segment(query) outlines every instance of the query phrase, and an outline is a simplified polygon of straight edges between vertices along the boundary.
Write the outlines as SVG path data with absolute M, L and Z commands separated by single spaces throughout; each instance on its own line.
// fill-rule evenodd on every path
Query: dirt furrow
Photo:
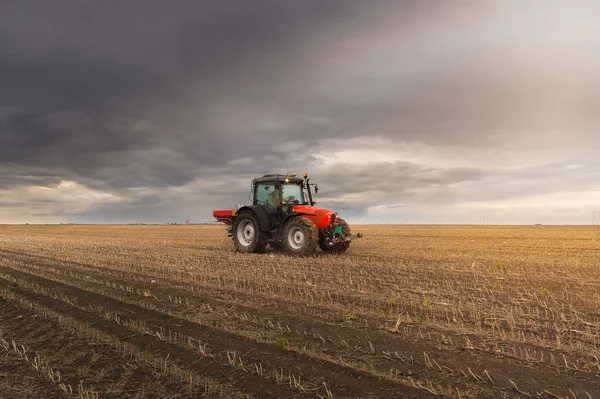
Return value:
M 302 381 L 324 381 L 336 397 L 370 397 L 391 398 L 400 396 L 405 397 L 435 397 L 424 390 L 382 379 L 349 367 L 322 360 L 317 360 L 306 354 L 291 351 L 272 345 L 256 342 L 229 332 L 194 323 L 162 313 L 151 310 L 58 282 L 6 267 L 0 267 L 3 272 L 19 280 L 30 281 L 73 298 L 79 306 L 101 306 L 129 316 L 189 337 L 194 337 L 206 343 L 216 352 L 235 352 L 248 363 L 262 364 L 265 369 L 277 369 L 282 368 L 302 377 Z M 149 336 L 141 336 L 137 338 L 146 342 L 145 346 L 158 350 L 167 345 L 170 353 L 177 354 L 177 358 L 193 364 L 195 355 L 178 347 L 157 340 Z M 69 311 L 77 314 L 77 318 L 98 319 L 95 315 L 56 299 L 44 297 L 46 301 L 52 301 L 52 308 L 57 307 L 63 311 Z M 258 392 L 269 392 L 271 387 L 263 386 Z M 198 372 L 209 372 L 211 367 L 203 367 Z M 243 378 L 248 379 L 254 375 L 248 374 Z M 104 324 L 105 320 L 101 319 L 95 321 Z M 128 342 L 128 337 L 124 334 L 123 339 Z M 37 293 L 35 298 L 40 299 Z
M 201 302 L 216 306 L 223 305 L 228 307 L 233 304 L 237 306 L 238 313 L 252 312 L 256 309 L 277 317 L 283 322 L 292 325 L 286 319 L 290 319 L 289 314 L 294 314 L 293 320 L 302 317 L 321 320 L 327 324 L 336 324 L 353 316 L 344 312 L 348 304 L 343 306 L 332 303 L 327 307 L 314 305 L 300 304 L 292 300 L 274 298 L 255 293 L 251 294 L 220 287 L 198 283 L 185 283 L 179 280 L 122 270 L 111 269 L 79 263 L 62 261 L 6 251 L 5 255 L 6 259 L 18 260 L 42 267 L 50 265 L 70 273 L 74 270 L 79 270 L 92 277 L 107 276 L 128 281 L 128 284 L 138 285 L 145 284 L 144 290 L 159 290 L 158 285 L 166 285 L 173 292 L 187 293 L 187 297 L 198 297 Z M 565 351 L 553 350 L 552 346 L 536 344 L 525 338 L 525 334 L 543 333 L 526 328 L 518 330 L 519 334 L 514 337 L 513 328 L 505 327 L 502 331 L 481 327 L 479 331 L 460 329 L 465 332 L 456 336 L 451 330 L 456 329 L 457 325 L 445 325 L 443 316 L 435 325 L 419 325 L 419 329 L 434 335 L 455 338 L 462 342 L 466 335 L 474 347 L 487 346 L 487 341 L 495 336 L 494 348 L 516 356 L 526 350 L 533 353 L 538 353 L 540 358 L 545 358 L 569 356 Z M 581 357 L 589 355 L 590 335 L 586 334 L 569 334 L 567 330 L 560 338 L 563 345 L 578 346 Z M 380 328 L 382 324 L 381 318 L 374 318 L 361 313 L 360 320 L 366 331 Z M 569 331 L 587 331 L 586 327 L 579 329 L 577 324 L 569 323 Z M 551 344 L 555 344 L 557 340 L 553 335 L 557 330 L 553 326 Z M 159 284 L 151 285 L 155 278 Z M 245 310 L 245 305 L 249 305 L 251 309 Z M 483 341 L 483 345 L 478 345 L 478 341 Z M 166 292 L 165 297 L 172 293 Z M 355 329 L 357 323 L 353 323 Z
M 32 366 L 21 359 L 15 354 L 7 354 L 0 352 L 2 356 L 0 363 L 0 398 L 39 399 L 39 398 L 58 399 L 72 399 L 73 397 L 65 393 L 58 385 L 54 384 L 39 373 L 32 372 Z
M 93 330 L 117 340 L 124 345 L 128 345 L 145 356 L 154 360 L 158 359 L 161 364 L 161 368 L 173 365 L 186 375 L 191 373 L 198 376 L 209 385 L 220 386 L 223 393 L 220 397 L 228 398 L 233 395 L 247 397 L 285 398 L 294 397 L 299 393 L 287 384 L 275 384 L 270 380 L 216 360 L 211 356 L 206 356 L 196 350 L 187 349 L 151 334 L 128 327 L 127 323 L 107 319 L 95 313 L 82 308 L 72 303 L 57 290 L 44 290 L 45 293 L 36 292 L 35 288 L 43 287 L 39 285 L 33 289 L 30 281 L 3 276 L 0 280 L 0 285 L 13 294 L 29 303 L 35 304 L 35 308 L 41 309 L 39 313 L 45 314 L 45 310 L 70 319 L 83 329 L 89 329 L 93 332 L 87 334 L 94 336 Z M 127 356 L 128 352 L 123 350 L 122 355 Z
M 45 374 L 36 372 L 32 365 L 13 350 L 10 346 L 7 350 L 0 348 L 0 398 L 39 399 L 37 398 L 60 399 L 69 399 L 73 397 L 65 392 Z M 7 303 L 0 302 L 0 311 L 2 315 L 2 334 L 0 338 L 6 339 L 9 344 L 12 344 L 12 337 L 21 337 L 21 334 L 16 334 L 7 326 L 7 319 L 14 318 L 10 310 Z M 22 345 L 21 342 L 27 345 L 26 340 L 19 340 L 17 346 Z M 21 350 L 18 346 L 17 350 Z
M 44 268 L 50 266 L 72 275 L 78 270 L 82 271 L 85 278 L 116 278 L 119 283 L 126 281 L 128 285 L 149 292 L 153 292 L 164 297 L 173 296 L 184 297 L 189 300 L 195 299 L 199 304 L 209 304 L 214 307 L 224 306 L 239 313 L 253 313 L 257 312 L 289 325 L 297 325 L 301 331 L 301 319 L 310 319 L 309 324 L 324 325 L 337 328 L 348 315 L 340 314 L 333 318 L 323 314 L 332 310 L 316 306 L 299 306 L 295 303 L 275 298 L 267 298 L 260 295 L 254 295 L 223 288 L 207 287 L 196 284 L 185 284 L 181 281 L 164 278 L 154 280 L 154 277 L 120 270 L 112 270 L 84 264 L 52 260 L 40 261 L 37 256 L 31 257 L 27 255 L 14 253 L 6 259 L 20 259 L 27 264 Z M 441 326 L 417 325 L 420 334 L 455 338 L 462 342 L 467 336 L 474 347 L 480 339 L 487 345 L 489 339 L 497 335 L 499 337 L 491 344 L 497 349 L 525 351 L 543 354 L 545 358 L 556 357 L 571 357 L 569 353 L 534 344 L 520 339 L 511 341 L 506 333 L 495 333 L 485 330 L 478 333 L 467 331 L 457 335 Z M 360 322 L 349 323 L 354 335 L 356 330 L 363 331 L 370 337 L 373 330 L 382 328 L 382 320 L 359 314 Z M 571 337 L 578 343 L 577 339 L 584 339 L 586 335 Z M 583 357 L 590 354 L 589 350 L 582 353 Z M 311 309 L 307 314 L 300 311 Z M 570 329 L 575 330 L 576 326 L 571 325 Z M 528 333 L 525 329 L 520 333 Z M 360 341 L 354 345 L 361 345 Z M 561 341 L 566 341 L 564 336 Z M 363 345 L 367 340 L 362 340 Z M 461 345 L 459 349 L 465 348 Z
M 430 364 L 441 371 L 459 372 L 459 369 L 481 375 L 491 374 L 497 387 L 511 387 L 511 380 L 520 385 L 525 385 L 542 393 L 544 387 L 551 387 L 557 380 L 558 370 L 539 363 L 526 364 L 504 356 L 487 357 L 475 351 L 462 348 L 457 350 L 422 339 L 415 341 L 405 335 L 395 334 L 383 334 L 379 331 L 362 331 L 346 326 L 326 325 L 300 320 L 294 326 L 303 325 L 309 332 L 311 327 L 319 332 L 319 340 L 330 340 L 332 345 L 320 345 L 318 339 L 306 342 L 299 338 L 299 345 L 309 346 L 313 350 L 319 350 L 325 353 L 331 352 L 358 356 L 339 344 L 341 341 L 355 343 L 357 335 L 361 344 L 368 342 L 371 349 L 378 348 L 377 353 L 369 353 L 369 349 L 359 351 L 364 361 L 384 367 L 393 367 L 403 375 L 411 375 L 426 378 L 440 378 L 440 376 L 425 369 L 415 372 L 414 359 L 420 359 L 420 363 Z M 598 390 L 598 385 L 586 380 L 593 380 L 594 376 L 573 370 L 573 379 L 569 386 L 577 392 L 577 389 Z M 159 285 L 140 287 L 141 290 L 151 289 L 155 292 L 161 289 Z M 488 379 L 482 384 L 473 383 L 480 386 L 485 392 Z M 137 284 L 134 280 L 126 284 Z M 200 298 L 201 302 L 210 298 Z M 263 308 L 258 313 L 266 313 Z M 390 354 L 396 361 L 389 359 Z M 446 379 L 452 380 L 451 374 Z M 534 378 L 525 378 L 526 375 Z
M 14 395 L 0 396 L 4 398 L 16 398 L 27 397 L 27 380 L 39 381 L 35 385 L 43 385 L 43 389 L 36 389 L 37 395 L 30 397 L 41 398 L 75 398 L 140 398 L 151 392 L 154 398 L 186 398 L 203 392 L 159 375 L 156 371 L 141 364 L 108 346 L 77 334 L 73 328 L 65 328 L 45 314 L 37 313 L 14 296 L 15 287 L 6 287 L 5 281 L 0 281 L 0 288 L 5 287 L 0 294 L 0 317 L 3 342 L 8 342 L 10 351 L 0 364 L 0 370 L 11 369 L 8 378 L 1 380 L 9 382 L 17 378 L 21 379 L 20 387 L 14 387 Z M 40 378 L 47 381 L 44 385 L 39 383 Z
M 263 293 L 259 289 L 244 286 L 237 289 L 226 289 L 228 278 L 216 276 L 203 276 L 201 281 L 188 274 L 186 278 L 177 275 L 177 271 L 160 270 L 151 268 L 139 272 L 127 270 L 127 266 L 98 266 L 49 258 L 44 256 L 24 254 L 12 251 L 1 251 L 6 257 L 26 259 L 30 262 L 49 262 L 83 270 L 89 273 L 102 273 L 142 281 L 149 281 L 154 278 L 192 288 L 196 287 L 209 292 L 211 297 L 219 297 L 226 302 L 234 298 L 244 301 L 255 301 L 259 298 L 264 298 L 263 303 L 268 300 L 269 306 L 284 309 L 297 305 L 294 313 L 301 311 L 312 318 L 316 316 L 327 321 L 344 318 L 344 309 L 351 307 L 366 320 L 378 321 L 373 315 L 377 313 L 397 313 L 408 314 L 415 318 L 422 317 L 425 312 L 428 319 L 435 318 L 438 324 L 448 324 L 443 327 L 451 330 L 460 327 L 477 325 L 482 334 L 494 334 L 496 330 L 501 328 L 503 332 L 502 341 L 518 340 L 512 344 L 518 344 L 522 335 L 510 336 L 516 328 L 521 333 L 534 336 L 550 348 L 558 339 L 575 347 L 581 347 L 581 353 L 589 352 L 589 340 L 585 334 L 576 334 L 566 335 L 555 327 L 563 325 L 563 330 L 576 331 L 586 331 L 599 320 L 597 313 L 580 313 L 576 319 L 566 319 L 562 312 L 549 310 L 541 305 L 532 307 L 520 301 L 497 298 L 488 287 L 491 297 L 485 300 L 473 298 L 473 304 L 480 302 L 477 307 L 459 305 L 466 294 L 481 290 L 479 284 L 470 284 L 469 292 L 460 292 L 452 295 L 460 300 L 449 299 L 446 294 L 440 299 L 433 291 L 428 294 L 431 304 L 425 310 L 420 304 L 423 299 L 421 293 L 410 288 L 415 284 L 404 284 L 402 289 L 394 289 L 398 296 L 392 301 L 388 298 L 374 299 L 373 295 L 359 295 L 333 290 L 298 288 L 297 284 L 289 283 L 283 291 L 289 294 L 286 298 L 277 297 Z M 472 283 L 477 278 L 487 280 L 481 276 L 475 277 L 472 272 L 467 272 L 464 277 Z M 299 289 L 303 290 L 299 297 L 293 293 Z M 139 270 L 139 265 L 130 265 L 135 270 Z M 592 334 L 598 335 L 598 326 Z M 456 274 L 453 281 L 457 285 Z M 495 277 L 487 276 L 494 281 Z M 557 338 L 556 334 L 563 334 Z M 262 285 L 269 284 L 263 281 Z M 442 290 L 446 293 L 450 290 Z

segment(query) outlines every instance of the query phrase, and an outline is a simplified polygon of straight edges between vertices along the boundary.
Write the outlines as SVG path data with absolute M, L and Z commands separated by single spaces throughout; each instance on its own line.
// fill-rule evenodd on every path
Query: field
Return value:
M 349 251 L 341 256 L 318 255 L 311 258 L 294 258 L 278 253 L 247 255 L 236 253 L 222 226 L 8 226 L 0 227 L 0 398 L 178 398 L 182 397 L 265 398 L 446 398 L 600 398 L 600 231 L 596 226 L 580 227 L 513 226 L 353 226 L 366 237 L 353 243 Z

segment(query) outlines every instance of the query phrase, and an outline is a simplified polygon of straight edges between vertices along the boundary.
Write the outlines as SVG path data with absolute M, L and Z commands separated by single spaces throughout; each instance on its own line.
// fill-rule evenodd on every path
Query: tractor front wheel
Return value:
M 285 251 L 290 254 L 298 256 L 306 256 L 314 253 L 318 244 L 318 230 L 312 221 L 300 216 L 288 221 L 285 225 L 283 231 L 283 239 L 282 243 Z
M 265 252 L 266 242 L 261 231 L 258 219 L 252 212 L 243 212 L 236 217 L 232 227 L 234 245 L 238 251 L 250 253 L 260 253 Z

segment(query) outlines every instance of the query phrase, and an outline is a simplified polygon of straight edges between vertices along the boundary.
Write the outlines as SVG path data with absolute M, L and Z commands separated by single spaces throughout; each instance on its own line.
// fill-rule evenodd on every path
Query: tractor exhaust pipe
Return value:
M 305 185 L 308 193 L 309 199 L 309 203 L 312 207 L 314 204 L 314 203 L 308 177 L 307 173 L 304 173 L 303 176 L 305 181 Z

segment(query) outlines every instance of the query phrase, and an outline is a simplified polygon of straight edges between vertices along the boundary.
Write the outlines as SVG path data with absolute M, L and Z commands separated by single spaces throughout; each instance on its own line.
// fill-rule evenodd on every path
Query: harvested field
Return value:
M 0 397 L 103 398 L 177 398 L 181 397 L 264 398 L 445 398 L 600 398 L 600 229 L 596 227 L 513 226 L 353 226 L 366 235 L 342 255 L 295 258 L 275 252 L 260 255 L 236 253 L 222 226 L 6 226 L 0 227 Z

